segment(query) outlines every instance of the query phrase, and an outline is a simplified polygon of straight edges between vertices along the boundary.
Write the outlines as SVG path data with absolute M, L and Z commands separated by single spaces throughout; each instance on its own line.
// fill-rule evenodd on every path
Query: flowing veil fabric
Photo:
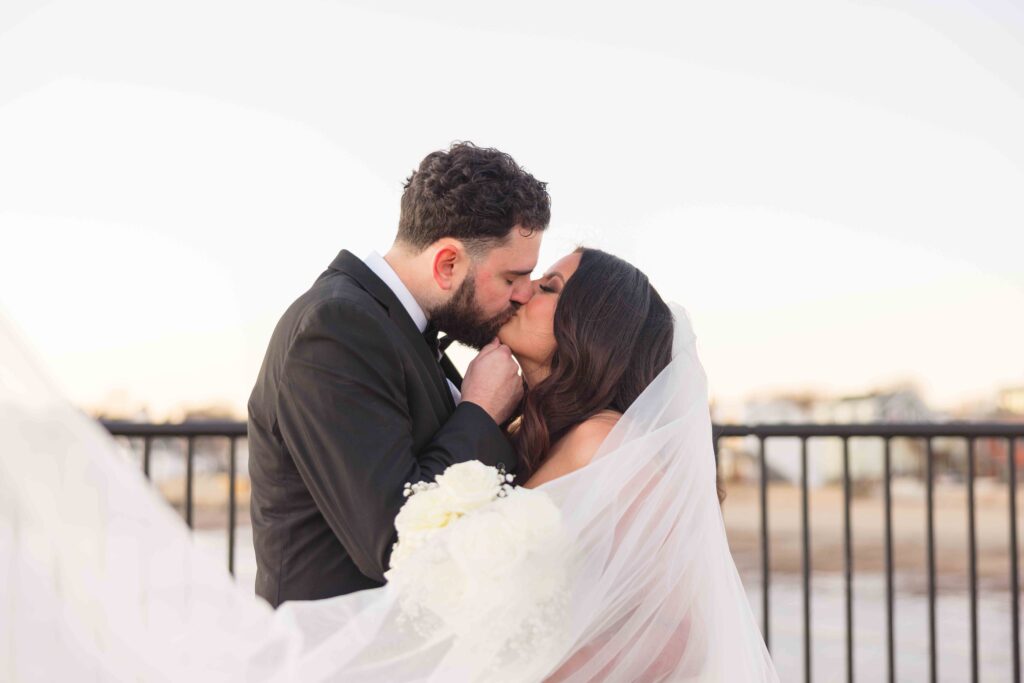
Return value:
M 717 498 L 706 382 L 688 316 L 677 306 L 673 361 L 625 414 L 587 467 L 538 488 L 559 508 L 562 544 L 539 562 L 520 557 L 509 565 L 524 571 L 470 591 L 460 582 L 450 588 L 469 611 L 468 622 L 408 613 L 409 585 L 394 581 L 383 588 L 321 601 L 287 603 L 276 612 L 232 582 L 225 569 L 192 546 L 186 527 L 96 423 L 75 410 L 52 389 L 12 333 L 0 320 L 0 678 L 15 680 L 271 680 L 760 681 L 778 680 L 733 563 Z

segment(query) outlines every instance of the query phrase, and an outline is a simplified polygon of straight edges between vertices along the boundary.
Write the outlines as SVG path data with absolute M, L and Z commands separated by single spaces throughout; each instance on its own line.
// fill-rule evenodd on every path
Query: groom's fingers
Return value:
M 518 365 L 513 358 L 511 349 L 494 338 L 480 352 L 470 364 L 463 381 L 462 390 L 463 401 L 474 403 L 487 412 L 497 424 L 501 424 L 509 417 L 522 396 L 523 388 Z
M 494 337 L 488 344 L 481 348 L 478 355 L 484 355 L 493 351 L 501 346 L 501 343 L 498 337 Z
M 487 350 L 487 355 L 501 354 L 510 359 L 513 357 L 512 352 L 510 347 L 499 342 L 492 347 Z

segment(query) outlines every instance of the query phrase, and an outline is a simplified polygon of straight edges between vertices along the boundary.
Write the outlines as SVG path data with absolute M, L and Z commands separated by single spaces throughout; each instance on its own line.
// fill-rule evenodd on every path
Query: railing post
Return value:
M 150 468 L 152 439 L 149 435 L 144 437 L 143 458 L 143 472 L 147 480 L 151 478 Z
M 769 526 L 767 498 L 768 490 L 767 484 L 768 474 L 766 463 L 766 440 L 762 437 L 758 438 L 760 458 L 760 491 L 761 525 L 762 585 L 762 608 L 763 636 L 766 646 L 770 650 L 770 566 L 769 537 L 768 530 Z
M 1009 534 L 1010 578 L 1012 655 L 1013 677 L 1014 683 L 1020 683 L 1021 678 L 1020 663 L 1020 634 L 1019 601 L 1018 551 L 1017 528 L 1017 507 L 1016 503 L 1017 481 L 1015 450 L 1015 440 L 1012 436 L 1007 440 L 1008 454 L 1009 504 L 1010 526 Z
M 896 667 L 894 642 L 895 638 L 893 566 L 892 515 L 891 466 L 891 440 L 887 436 L 884 440 L 884 488 L 885 528 L 884 532 L 886 585 L 887 653 L 888 679 L 889 683 L 895 683 L 895 671 Z
M 236 491 L 236 445 L 237 439 L 234 437 L 229 437 L 230 442 L 229 457 L 228 518 L 228 570 L 234 577 L 235 573 L 234 565 L 235 561 Z
M 975 465 L 976 445 L 975 438 L 971 437 L 968 441 L 967 476 L 968 513 L 969 595 L 970 620 L 971 682 L 976 683 L 979 679 L 977 596 L 977 577 L 975 499 Z
M 801 520 L 802 530 L 803 564 L 802 569 L 803 577 L 803 610 L 804 632 L 804 680 L 808 683 L 812 681 L 812 665 L 811 648 L 812 644 L 811 629 L 811 590 L 810 581 L 812 561 L 810 543 L 809 520 L 809 499 L 807 445 L 807 437 L 801 437 L 801 447 L 800 451 L 801 465 L 801 491 L 802 513 Z
M 185 505 L 185 521 L 189 528 L 193 529 L 193 489 L 194 467 L 194 438 L 190 435 L 187 439 L 186 472 Z
M 931 683 L 937 683 L 937 647 L 936 624 L 936 579 L 935 556 L 934 523 L 934 455 L 932 439 L 926 438 L 926 546 L 928 582 L 929 664 L 929 679 Z
M 853 683 L 854 679 L 853 603 L 852 583 L 853 569 L 851 506 L 851 481 L 849 467 L 849 439 L 844 437 L 842 441 L 843 485 L 843 518 L 844 540 L 844 578 L 846 629 L 846 659 L 847 683 Z

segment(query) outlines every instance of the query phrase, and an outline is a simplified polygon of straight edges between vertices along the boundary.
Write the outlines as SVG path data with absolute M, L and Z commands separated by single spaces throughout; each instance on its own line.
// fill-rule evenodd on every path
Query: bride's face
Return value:
M 520 307 L 515 315 L 500 329 L 498 334 L 500 341 L 511 349 L 521 364 L 525 362 L 534 366 L 547 367 L 557 345 L 554 337 L 553 326 L 555 311 L 560 294 L 566 283 L 577 269 L 581 258 L 580 253 L 572 253 L 557 261 L 543 276 L 531 283 L 534 289 L 533 295 L 529 302 Z

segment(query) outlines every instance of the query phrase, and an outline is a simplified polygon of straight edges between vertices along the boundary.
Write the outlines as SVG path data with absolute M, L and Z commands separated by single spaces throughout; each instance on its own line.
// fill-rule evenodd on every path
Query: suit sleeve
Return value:
M 405 499 L 402 494 L 405 482 L 429 481 L 456 462 L 477 459 L 489 465 L 503 464 L 510 471 L 515 471 L 516 456 L 504 434 L 485 411 L 474 403 L 462 402 L 425 447 L 417 453 L 413 447 L 412 427 L 399 352 L 381 324 L 355 304 L 337 300 L 327 302 L 310 312 L 289 349 L 279 383 L 277 412 L 280 434 L 314 500 L 332 530 L 364 575 L 382 582 L 395 538 L 394 520 Z

